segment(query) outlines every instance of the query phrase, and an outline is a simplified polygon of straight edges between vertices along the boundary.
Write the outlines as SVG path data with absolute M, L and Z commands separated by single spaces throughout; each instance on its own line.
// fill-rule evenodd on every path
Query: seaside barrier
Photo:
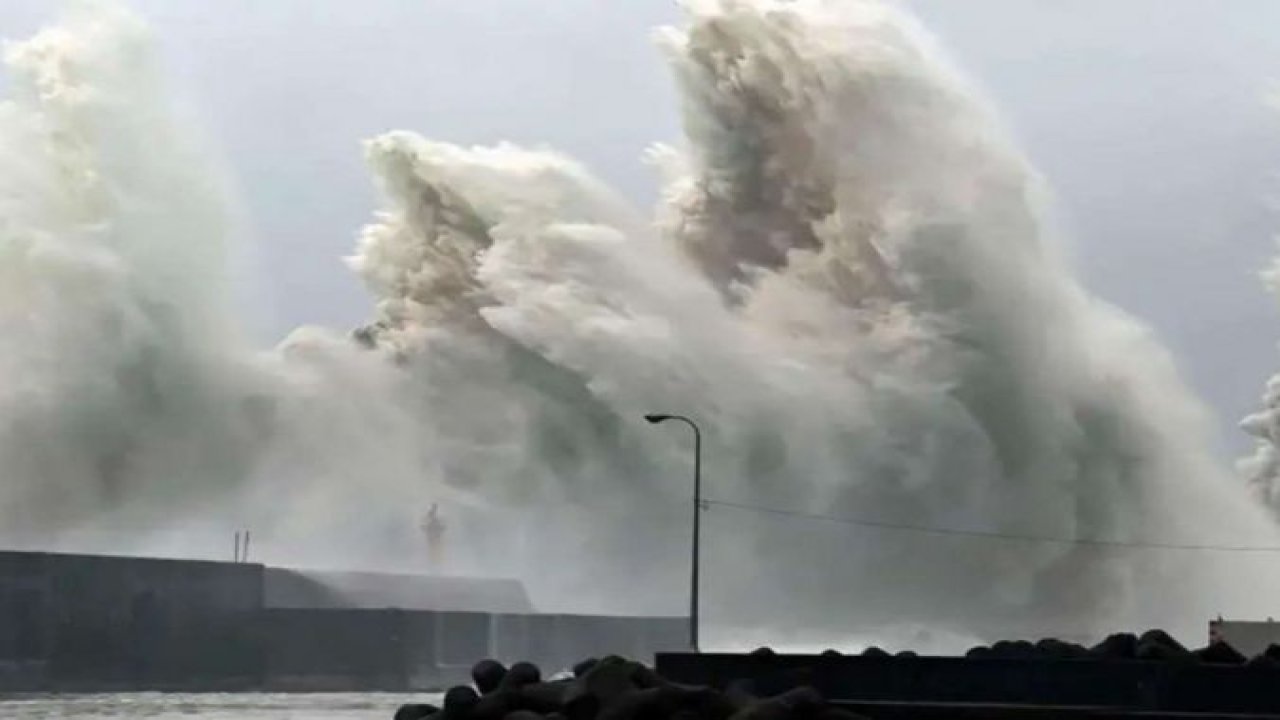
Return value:
M 1280 715 L 1280 647 L 1249 661 L 1223 645 L 1193 652 L 1168 645 L 1166 654 L 1144 658 L 1108 656 L 1097 650 L 1072 657 L 1025 656 L 972 653 L 970 657 L 923 657 L 872 652 L 862 655 L 823 654 L 815 655 L 658 653 L 656 672 L 675 683 L 722 688 L 745 682 L 764 695 L 775 695 L 801 685 L 811 687 L 824 696 L 864 710 L 876 706 L 886 713 L 902 703 L 957 708 L 965 706 L 1087 708 L 1161 715 L 1205 713 Z
M 1188 720 L 1259 720 L 1278 717 L 1280 668 L 1272 657 L 1250 663 L 1223 647 L 1166 655 L 1158 659 L 1117 658 L 1108 654 L 1118 646 L 1102 643 L 1103 653 L 1084 652 L 1072 658 L 1020 657 L 925 658 L 907 654 L 892 656 L 877 650 L 855 657 L 831 652 L 820 655 L 777 655 L 767 651 L 744 655 L 698 654 L 660 654 L 656 669 L 615 656 L 581 661 L 570 678 L 546 681 L 537 667 L 524 662 L 508 668 L 490 659 L 475 664 L 471 683 L 448 689 L 439 707 L 424 703 L 405 704 L 394 713 L 394 720 L 1089 720 L 1183 719 Z
M 528 607 L 527 600 L 506 581 L 343 573 L 335 594 L 298 579 L 298 573 L 254 564 L 0 551 L 0 692 L 147 690 L 194 691 L 270 690 L 392 691 L 437 689 L 465 679 L 476 657 L 534 661 L 547 668 L 566 668 L 578 657 L 618 652 L 650 660 L 659 650 L 685 649 L 688 624 L 685 618 L 629 617 L 504 612 Z M 366 590 L 379 587 L 388 589 L 387 601 L 421 608 L 375 607 L 380 599 Z M 498 612 L 467 612 L 456 609 L 468 605 Z M 436 603 L 453 609 L 419 609 Z

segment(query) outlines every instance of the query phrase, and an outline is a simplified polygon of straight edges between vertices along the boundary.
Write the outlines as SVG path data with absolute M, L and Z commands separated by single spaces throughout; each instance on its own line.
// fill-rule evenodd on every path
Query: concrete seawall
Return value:
M 1269 668 L 1199 664 L 1193 662 L 1089 659 L 982 659 L 951 657 L 892 657 L 793 655 L 754 655 L 659 653 L 655 668 L 663 676 L 675 682 L 724 688 L 730 682 L 749 679 L 762 695 L 773 695 L 800 685 L 812 686 L 829 699 L 850 702 L 861 712 L 878 718 L 898 707 L 908 718 L 913 705 L 937 704 L 940 717 L 958 717 L 959 706 L 1020 708 L 1020 717 L 1032 717 L 1031 708 L 1105 708 L 1160 717 L 1193 713 L 1280 715 L 1280 672 Z
M 0 552 L 0 689 L 13 691 L 73 687 L 89 690 L 128 687 L 202 686 L 232 689 L 252 685 L 261 674 L 255 632 L 262 603 L 262 566 L 223 563 Z
M 526 659 L 554 673 L 585 657 L 617 654 L 652 660 L 660 651 L 684 645 L 688 624 L 682 619 L 560 615 L 529 615 L 387 610 L 323 610 L 269 609 L 265 611 L 263 688 L 274 690 L 376 690 L 437 689 L 470 681 L 469 670 L 479 658 L 495 658 L 508 663 Z
M 299 580 L 298 573 L 251 564 L 13 552 L 0 552 L 0 692 L 131 690 L 244 690 L 263 689 L 340 691 L 433 689 L 465 680 L 470 665 L 479 657 L 533 661 L 555 670 L 587 655 L 616 653 L 651 659 L 657 651 L 683 649 L 688 622 L 682 618 L 596 617 L 503 611 L 530 608 L 522 590 L 502 581 L 343 574 L 335 592 Z M 380 598 L 364 589 L 389 588 L 388 605 L 377 607 Z M 289 607 L 271 606 L 268 590 Z M 465 612 L 463 605 L 488 612 Z M 415 606 L 401 610 L 390 603 Z

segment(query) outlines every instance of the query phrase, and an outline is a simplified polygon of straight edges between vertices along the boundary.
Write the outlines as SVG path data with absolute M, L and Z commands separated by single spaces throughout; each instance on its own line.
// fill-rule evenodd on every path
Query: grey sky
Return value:
M 676 18 L 673 0 L 359 0 L 134 0 L 157 27 L 185 100 L 195 105 L 216 149 L 225 156 L 246 206 L 256 256 L 245 289 L 271 309 L 251 318 L 265 343 L 306 322 L 350 327 L 368 316 L 368 300 L 341 262 L 374 204 L 360 156 L 358 141 L 387 129 L 404 128 L 454 142 L 547 144 L 578 158 L 641 205 L 653 202 L 655 185 L 640 156 L 649 143 L 678 138 L 678 117 L 668 76 L 649 40 L 650 27 Z M 1280 217 L 1271 205 L 1280 190 L 1280 112 L 1264 105 L 1264 96 L 1280 74 L 1280 3 L 1270 0 L 911 0 L 909 4 L 992 96 L 1057 194 L 1078 267 L 1091 289 L 1150 323 L 1178 358 L 1197 390 L 1221 416 L 1227 446 L 1235 453 L 1245 446 L 1233 423 L 1255 404 L 1267 375 L 1280 366 L 1280 314 L 1256 276 L 1271 254 Z M 6 0 L 0 7 L 0 34 L 21 38 L 52 17 L 57 4 L 44 0 Z

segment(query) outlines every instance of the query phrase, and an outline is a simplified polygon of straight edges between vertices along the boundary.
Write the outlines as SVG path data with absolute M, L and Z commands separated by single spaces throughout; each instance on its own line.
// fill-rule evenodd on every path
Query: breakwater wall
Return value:
M 438 689 L 467 680 L 475 658 L 498 658 L 508 662 L 527 660 L 545 668 L 566 669 L 579 658 L 623 652 L 634 657 L 654 658 L 660 650 L 686 646 L 687 624 L 683 619 L 568 615 L 504 615 L 480 613 L 385 610 L 320 610 L 270 609 L 265 612 L 263 688 L 275 690 L 381 690 Z
M 1280 669 L 1271 649 L 1262 659 L 1246 661 L 1229 647 L 1215 646 L 1175 655 L 1178 646 L 1161 633 L 1134 644 L 1117 635 L 1101 646 L 1106 656 L 1051 640 L 1038 648 L 1059 653 L 1083 650 L 1075 659 L 1034 657 L 1022 643 L 1002 643 L 986 650 L 1003 657 L 961 658 L 921 658 L 908 653 L 895 658 L 874 650 L 865 656 L 685 655 L 659 655 L 659 665 L 684 675 L 682 683 L 644 665 L 618 657 L 587 659 L 575 664 L 573 677 L 546 681 L 538 668 L 524 662 L 508 668 L 489 659 L 478 662 L 472 670 L 472 683 L 450 688 L 438 705 L 410 702 L 387 714 L 395 720 L 1145 720 L 1154 718 L 1196 720 L 1276 720 L 1280 715 L 1264 710 Z M 1229 696 L 1243 686 L 1196 684 L 1192 667 L 1240 670 L 1254 678 L 1251 696 Z M 1149 659 L 1123 661 L 1113 653 L 1137 646 Z M 1090 696 L 1087 688 L 1100 682 L 1106 687 Z M 1114 672 L 1121 661 L 1130 671 Z
M 1061 717 L 1093 716 L 1102 711 L 1165 717 L 1187 714 L 1232 714 L 1280 717 L 1280 660 L 1264 656 L 1250 661 L 1202 660 L 1190 653 L 1146 659 L 1093 656 L 1069 657 L 922 657 L 911 655 L 812 655 L 659 653 L 655 668 L 661 676 L 676 683 L 723 688 L 746 682 L 761 695 L 776 695 L 803 685 L 868 717 L 921 717 L 925 705 L 938 717 L 962 717 L 966 708 L 985 718 L 983 710 L 1018 708 L 1018 717 L 1040 717 L 1035 708 L 1051 709 Z
M 143 690 L 314 690 L 337 691 L 434 689 L 464 680 L 475 657 L 534 661 L 547 668 L 565 667 L 579 657 L 619 652 L 650 659 L 659 651 L 685 648 L 686 619 L 537 614 L 509 583 L 401 576 L 365 577 L 366 583 L 342 586 L 333 594 L 300 584 L 297 571 L 283 571 L 254 564 L 0 551 L 0 692 Z M 363 590 L 381 585 L 394 589 L 386 606 Z
M 7 552 L 0 554 L 0 691 L 29 691 L 71 688 L 86 690 L 156 687 L 238 688 L 252 686 L 261 675 L 256 633 L 262 604 L 263 566 L 243 564 Z

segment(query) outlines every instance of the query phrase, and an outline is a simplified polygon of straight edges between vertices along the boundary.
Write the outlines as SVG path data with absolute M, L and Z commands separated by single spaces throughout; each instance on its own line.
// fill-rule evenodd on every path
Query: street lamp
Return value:
M 659 414 L 645 414 L 645 420 L 652 424 L 656 424 L 671 420 L 683 422 L 693 430 L 695 439 L 694 460 L 694 490 L 690 606 L 690 642 L 693 650 L 697 652 L 699 648 L 699 565 L 701 490 L 701 434 L 697 425 L 690 419 L 681 415 Z

